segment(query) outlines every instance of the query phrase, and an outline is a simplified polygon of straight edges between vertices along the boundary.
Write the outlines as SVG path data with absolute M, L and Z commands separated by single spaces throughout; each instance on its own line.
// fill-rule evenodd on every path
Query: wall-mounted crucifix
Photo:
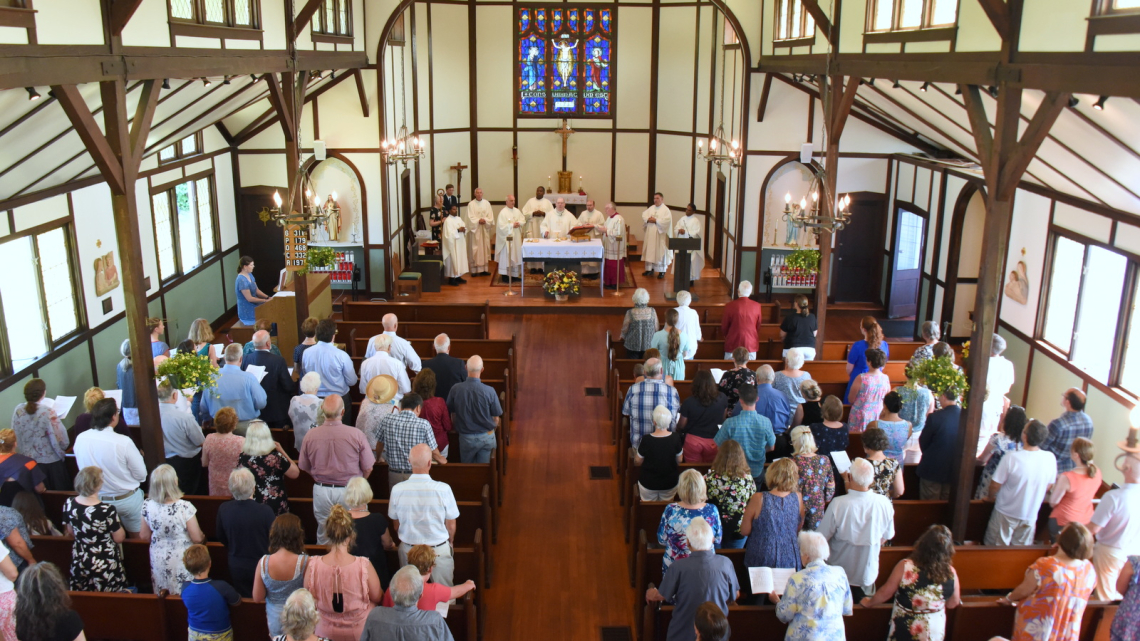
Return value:
M 563 119 L 560 128 L 556 129 L 554 133 L 558 134 L 562 139 L 562 171 L 567 171 L 567 144 L 569 136 L 573 135 L 575 132 L 570 125 L 567 119 Z
M 456 195 L 462 195 L 462 173 L 468 166 L 461 163 L 461 161 L 454 165 L 448 168 L 455 171 L 457 175 L 456 180 Z

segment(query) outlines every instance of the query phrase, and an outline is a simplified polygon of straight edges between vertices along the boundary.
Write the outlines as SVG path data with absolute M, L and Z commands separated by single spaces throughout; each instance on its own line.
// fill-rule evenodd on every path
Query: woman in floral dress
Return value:
M 731 439 L 724 442 L 719 448 L 709 471 L 705 476 L 709 503 L 717 507 L 722 525 L 722 541 L 716 549 L 739 549 L 745 546 L 747 539 L 739 533 L 741 519 L 748 502 L 756 491 L 755 483 L 742 448 L 737 441 Z
M 1028 421 L 1024 408 L 1012 404 L 1007 410 L 1002 420 L 998 431 L 992 435 L 982 454 L 976 461 L 984 465 L 975 494 L 975 499 L 982 500 L 987 498 L 991 480 L 1000 462 L 1006 453 L 1020 450 L 1022 446 L 1021 439 L 1022 432 Z
M 1118 608 L 1111 625 L 1110 632 L 1111 641 L 1140 641 L 1140 556 L 1129 556 L 1118 578 L 1116 589 L 1124 596 Z
M 1022 583 L 1006 596 L 999 599 L 999 603 L 1017 606 L 1017 613 L 1012 640 L 1017 641 L 1078 641 L 1083 613 L 1096 584 L 1096 571 L 1091 561 L 1094 545 L 1093 536 L 1083 524 L 1072 522 L 1063 530 L 1058 538 L 1059 549 L 1054 556 L 1041 557 L 1030 566 Z
M 756 385 L 755 373 L 747 367 L 749 354 L 745 347 L 736 347 L 732 353 L 734 368 L 723 373 L 717 387 L 727 396 L 729 403 L 728 409 L 731 414 L 739 398 L 739 388 L 746 384 Z
M 888 436 L 883 430 L 873 425 L 862 434 L 862 442 L 866 459 L 872 466 L 874 474 L 871 490 L 892 500 L 899 497 L 904 493 L 903 468 L 899 461 L 886 456 L 884 450 L 889 444 Z
M 103 485 L 103 471 L 98 467 L 90 466 L 82 469 L 74 479 L 77 496 L 68 498 L 63 507 L 62 521 L 69 536 L 73 537 L 73 556 L 70 571 L 70 591 L 121 592 L 129 590 L 119 544 L 126 538 L 126 533 L 120 521 L 116 508 L 100 501 L 99 492 Z
M 945 638 L 946 610 L 957 607 L 960 603 L 959 581 L 951 562 L 954 551 L 950 530 L 942 525 L 932 525 L 918 540 L 911 555 L 897 564 L 886 582 L 873 596 L 864 598 L 861 602 L 862 607 L 871 607 L 894 599 L 888 641 L 941 641 Z
M 835 484 L 830 457 L 819 454 L 809 426 L 798 426 L 791 431 L 791 441 L 795 453 L 793 457 L 798 469 L 799 481 L 799 491 L 804 504 L 804 517 L 803 530 L 815 530 L 822 519 L 826 506 L 835 495 Z
M 193 579 L 183 564 L 183 554 L 194 543 L 206 544 L 206 539 L 196 519 L 196 508 L 182 498 L 176 473 L 170 465 L 164 464 L 155 468 L 151 475 L 148 498 L 143 505 L 140 538 L 150 544 L 150 560 L 153 592 L 165 589 L 172 595 L 180 595 L 182 584 Z
M 883 409 L 883 399 L 890 390 L 890 379 L 882 370 L 887 361 L 886 353 L 879 349 L 869 349 L 866 353 L 866 361 L 869 367 L 868 371 L 857 376 L 852 383 L 849 393 L 852 405 L 848 421 L 851 433 L 861 433 L 870 422 L 878 419 Z
M 716 506 L 707 502 L 707 488 L 703 477 L 696 470 L 690 469 L 681 474 L 677 489 L 677 502 L 667 505 L 662 516 L 657 534 L 658 542 L 666 547 L 663 557 L 663 575 L 673 562 L 679 559 L 688 557 L 690 553 L 685 532 L 690 522 L 696 518 L 704 518 L 713 530 L 715 544 L 721 543 L 722 535 L 720 515 Z
M 266 423 L 258 419 L 250 422 L 241 453 L 237 462 L 238 466 L 247 468 L 253 473 L 256 485 L 256 489 L 253 498 L 256 502 L 267 504 L 277 516 L 289 511 L 288 499 L 285 487 L 285 478 L 296 479 L 300 474 L 300 469 L 285 452 L 279 443 L 275 442 Z

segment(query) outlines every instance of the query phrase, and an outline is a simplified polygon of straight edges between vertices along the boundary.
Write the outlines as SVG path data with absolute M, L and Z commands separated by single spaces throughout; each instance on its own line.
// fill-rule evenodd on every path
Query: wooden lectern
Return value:
M 287 362 L 291 362 L 293 350 L 301 341 L 300 326 L 307 317 L 311 316 L 321 319 L 330 317 L 332 313 L 332 299 L 330 282 L 328 273 L 311 273 L 305 276 L 296 276 L 281 289 L 285 292 L 293 292 L 293 295 L 275 295 L 268 302 L 257 307 L 255 311 L 257 320 L 266 319 L 277 324 L 277 345 Z M 303 283 L 304 287 L 298 292 L 297 286 Z
M 673 292 L 665 295 L 667 300 L 675 300 L 676 292 L 684 290 L 688 291 L 691 274 L 691 251 L 701 251 L 701 239 L 697 237 L 680 237 L 678 238 L 669 238 L 667 242 L 667 248 L 675 252 L 673 265 L 674 277 Z M 699 298 L 690 291 L 692 302 L 696 302 Z

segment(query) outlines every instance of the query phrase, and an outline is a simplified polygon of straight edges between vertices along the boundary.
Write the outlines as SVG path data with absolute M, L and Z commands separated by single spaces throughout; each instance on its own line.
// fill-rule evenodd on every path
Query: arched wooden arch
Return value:
M 984 200 L 987 195 L 983 184 L 969 181 L 961 190 L 956 199 L 952 214 L 946 268 L 945 284 L 946 289 L 939 321 L 940 326 L 944 326 L 948 321 L 952 321 L 957 289 L 962 235 L 965 220 L 966 212 L 970 202 L 976 194 L 980 193 Z
M 362 251 L 363 287 L 365 292 L 370 291 L 370 282 L 368 252 L 369 236 L 367 194 L 367 187 L 363 176 L 358 167 L 344 154 L 334 151 L 327 151 L 326 158 L 335 158 L 343 162 L 354 172 L 360 189 L 361 203 L 361 222 L 363 253 Z M 317 161 L 315 156 L 310 156 L 301 164 L 301 170 L 311 179 L 312 172 L 321 161 Z

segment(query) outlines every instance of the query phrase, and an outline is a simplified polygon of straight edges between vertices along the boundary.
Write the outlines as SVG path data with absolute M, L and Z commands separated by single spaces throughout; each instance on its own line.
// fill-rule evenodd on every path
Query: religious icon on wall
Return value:
M 607 8 L 553 6 L 549 7 L 521 6 L 518 10 L 518 30 L 516 34 L 516 51 L 518 68 L 518 112 L 520 116 L 584 116 L 611 117 L 613 57 L 614 53 L 613 30 L 615 25 L 613 11 Z
M 96 258 L 94 262 L 95 282 L 94 281 L 96 296 L 102 296 L 116 288 L 120 285 L 120 280 L 114 258 L 114 252 L 112 251 L 104 255 Z
M 1018 261 L 1014 270 L 1010 271 L 1004 290 L 1005 295 L 1011 299 L 1023 305 L 1027 305 L 1030 291 L 1030 286 L 1027 271 L 1027 267 L 1025 261 Z M 1022 252 L 1024 256 L 1024 250 Z

